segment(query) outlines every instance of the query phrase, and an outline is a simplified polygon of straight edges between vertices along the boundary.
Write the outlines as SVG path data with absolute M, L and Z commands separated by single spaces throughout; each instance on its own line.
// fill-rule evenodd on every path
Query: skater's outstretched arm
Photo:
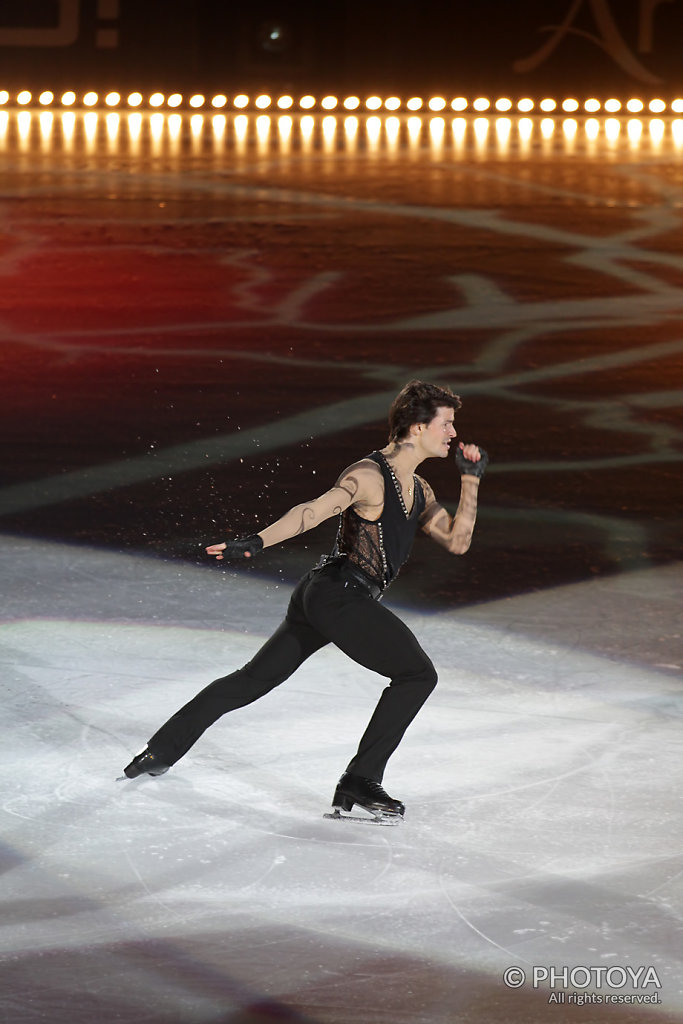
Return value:
M 280 543 L 309 530 L 353 505 L 364 519 L 377 519 L 381 513 L 383 505 L 383 482 L 381 472 L 373 461 L 361 460 L 344 470 L 333 487 L 318 497 L 295 506 L 274 523 L 260 531 L 256 536 L 260 538 L 264 548 Z M 221 560 L 227 543 L 223 542 L 206 547 L 207 553 Z M 251 551 L 243 550 L 242 557 L 251 557 Z
M 469 549 L 476 520 L 479 483 L 488 459 L 485 452 L 474 445 L 465 446 L 460 444 L 456 452 L 456 462 L 461 474 L 461 494 L 457 510 L 453 517 L 436 499 L 433 490 L 427 482 L 420 477 L 425 497 L 425 508 L 420 520 L 420 524 L 423 531 L 453 554 L 463 554 Z

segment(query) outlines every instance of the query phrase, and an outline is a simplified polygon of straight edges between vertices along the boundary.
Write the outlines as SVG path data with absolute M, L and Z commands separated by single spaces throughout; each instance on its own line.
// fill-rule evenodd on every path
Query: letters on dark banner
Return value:
M 542 90 L 578 94 L 641 89 L 672 96 L 683 89 L 683 68 L 678 55 L 683 31 L 683 0 L 437 0 L 340 0 L 332 5 L 313 0 L 254 0 L 241 4 L 204 0 L 27 0 L 0 0 L 0 86 L 45 86 L 218 88 L 366 90 L 467 92 L 500 90 L 517 94 Z

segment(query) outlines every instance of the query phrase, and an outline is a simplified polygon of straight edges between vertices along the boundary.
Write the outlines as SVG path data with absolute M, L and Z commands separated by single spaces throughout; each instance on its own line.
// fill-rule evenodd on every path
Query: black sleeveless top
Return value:
M 401 492 L 399 483 L 390 465 L 380 452 L 376 451 L 366 457 L 381 469 L 384 485 L 384 506 L 378 521 L 371 521 L 363 518 L 351 507 L 342 512 L 333 557 L 343 555 L 374 582 L 384 589 L 396 578 L 403 564 L 407 561 L 425 504 L 424 493 L 418 477 L 414 476 L 414 499 L 412 509 L 408 514 Z

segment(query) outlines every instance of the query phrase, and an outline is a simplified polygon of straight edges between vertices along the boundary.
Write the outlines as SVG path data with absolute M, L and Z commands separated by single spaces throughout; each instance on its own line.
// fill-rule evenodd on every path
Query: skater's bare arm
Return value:
M 433 490 L 427 482 L 420 478 L 425 496 L 425 508 L 420 520 L 422 530 L 453 554 L 463 554 L 469 549 L 476 520 L 478 496 L 480 477 L 467 472 L 468 467 L 466 461 L 462 467 L 460 500 L 454 517 L 436 500 Z M 460 446 L 464 458 L 474 463 L 481 461 L 479 448 L 471 446 Z
M 318 497 L 295 506 L 274 523 L 260 531 L 258 535 L 265 548 L 274 545 L 310 530 L 353 505 L 364 518 L 373 519 L 380 517 L 383 505 L 383 484 L 381 472 L 374 462 L 362 460 L 347 468 L 342 474 L 333 487 Z M 226 543 L 207 546 L 207 553 L 215 555 L 218 559 L 222 559 Z M 243 555 L 248 558 L 252 553 L 244 550 Z
M 469 549 L 476 520 L 479 480 L 475 477 L 467 476 L 461 478 L 461 491 L 460 500 L 455 515 L 451 516 L 447 509 L 438 502 L 430 485 L 420 478 L 424 489 L 426 506 L 420 520 L 421 527 L 426 534 L 454 554 L 463 554 Z

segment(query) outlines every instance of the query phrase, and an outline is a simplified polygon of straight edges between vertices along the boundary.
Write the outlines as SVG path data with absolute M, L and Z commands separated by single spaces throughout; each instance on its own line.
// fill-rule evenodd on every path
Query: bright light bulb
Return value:
M 423 104 L 423 100 L 418 97 L 413 97 L 408 100 L 406 105 L 408 109 L 412 111 L 416 111 L 422 108 Z
M 365 127 L 368 140 L 373 149 L 378 145 L 380 137 L 382 125 L 381 119 L 375 115 L 367 119 Z
M 562 126 L 563 132 L 567 141 L 570 142 L 575 139 L 578 129 L 578 122 L 573 118 L 567 118 L 563 120 Z
M 76 116 L 72 111 L 67 111 L 61 114 L 61 122 L 62 134 L 67 141 L 71 141 L 75 130 Z
M 615 118 L 608 118 L 605 122 L 605 134 L 608 140 L 613 143 L 617 141 L 621 128 L 619 120 Z
M 376 96 L 371 96 L 366 99 L 366 108 L 370 110 L 375 110 L 380 109 L 382 105 L 382 101 L 380 97 Z
M 484 97 L 479 97 L 473 101 L 473 106 L 476 111 L 482 112 L 489 109 L 490 105 L 490 100 Z
M 163 136 L 165 120 L 163 113 L 158 112 L 151 114 L 149 121 L 150 134 L 155 143 L 160 144 Z
M 353 110 L 357 109 L 360 105 L 360 98 L 356 96 L 346 97 L 343 103 L 344 108 L 348 110 Z
M 117 113 L 108 113 L 105 120 L 107 135 L 112 142 L 115 139 L 119 129 L 120 123 L 120 115 Z
M 249 122 L 249 118 L 245 115 L 239 115 L 235 117 L 234 124 L 234 130 L 237 141 L 241 143 L 245 141 L 247 136 Z M 214 132 L 216 128 L 216 122 L 225 116 L 223 115 L 217 115 L 213 118 Z
M 526 97 L 518 101 L 517 106 L 519 111 L 526 113 L 531 112 L 534 108 L 534 101 L 530 98 Z
M 105 100 L 105 104 L 110 107 L 116 106 L 120 103 L 121 97 L 118 92 L 111 92 L 106 95 Z
M 643 110 L 644 104 L 642 100 L 633 98 L 627 102 L 626 106 L 628 111 L 632 113 L 637 113 Z
M 661 113 L 665 111 L 666 105 L 664 101 L 660 99 L 652 99 L 649 104 L 649 110 L 654 113 Z
M 452 120 L 452 124 L 451 126 L 455 148 L 461 149 L 464 143 L 467 129 L 467 120 L 463 117 L 457 117 Z
M 163 105 L 164 101 L 164 95 L 159 92 L 155 92 L 150 96 L 149 101 L 149 105 L 154 108 L 157 108 Z
M 291 116 L 287 115 L 278 116 L 277 127 L 279 136 L 282 142 L 288 142 L 291 137 L 293 126 L 293 120 Z
M 44 106 L 48 105 L 52 103 L 54 99 L 54 94 L 50 91 L 45 91 L 40 94 L 39 99 L 39 103 Z
M 256 118 L 256 125 L 255 123 L 257 137 L 260 143 L 263 144 L 267 142 L 271 126 L 271 118 L 267 115 L 261 115 Z
M 259 109 L 267 109 L 271 104 L 271 96 L 264 94 L 257 96 L 255 102 L 255 106 Z
M 17 129 L 20 137 L 24 142 L 27 141 L 30 135 L 32 115 L 27 111 L 21 111 L 17 117 Z
M 395 147 L 398 141 L 400 132 L 400 127 L 401 123 L 399 117 L 391 116 L 385 121 L 385 130 L 388 142 L 391 148 Z
M 0 106 L 8 103 L 10 97 L 8 92 L 4 90 L 0 90 Z
M 293 97 L 289 95 L 284 95 L 279 97 L 277 101 L 277 105 L 279 109 L 290 109 L 293 104 Z
M 512 101 L 508 98 L 502 97 L 497 99 L 495 105 L 496 110 L 503 112 L 508 111 L 512 108 Z
M 176 108 L 182 104 L 182 95 L 177 93 L 173 93 L 167 100 L 168 106 L 172 108 Z
M 300 98 L 299 104 L 302 109 L 310 109 L 315 106 L 315 98 L 311 95 L 306 95 Z
M 584 108 L 587 112 L 591 113 L 595 113 L 599 111 L 601 107 L 600 101 L 595 98 L 590 98 L 585 101 Z
M 442 97 L 432 97 L 429 101 L 428 105 L 430 110 L 435 111 L 440 111 L 444 109 L 446 105 L 446 100 Z
M 451 108 L 455 111 L 463 111 L 467 109 L 468 104 L 468 100 L 464 97 L 455 97 L 451 102 Z
M 445 120 L 441 117 L 432 117 L 429 122 L 429 132 L 431 145 L 435 148 L 442 148 L 445 132 Z
M 589 118 L 585 123 L 585 131 L 586 135 L 590 141 L 595 141 L 598 136 L 600 128 L 600 124 L 598 120 L 594 118 Z
M 90 111 L 84 115 L 83 122 L 84 133 L 88 142 L 94 142 L 97 136 L 98 120 L 98 113 Z
M 415 149 L 419 146 L 422 130 L 422 119 L 419 117 L 413 116 L 408 118 L 407 124 L 408 140 L 411 149 Z
M 477 145 L 480 149 L 484 147 L 486 143 L 489 127 L 489 122 L 487 118 L 476 118 L 473 124 L 475 139 Z
M 189 103 L 190 107 L 194 109 L 199 108 L 203 106 L 205 102 L 205 97 L 200 94 L 195 94 L 190 98 Z
M 396 97 L 388 97 L 385 102 L 385 107 L 387 110 L 394 111 L 400 109 L 401 103 L 400 98 Z
M 142 103 L 143 99 L 142 94 L 138 92 L 134 92 L 128 95 L 127 101 L 128 105 L 132 107 L 137 107 Z
M 31 102 L 32 98 L 32 94 L 26 90 L 22 90 L 17 96 L 17 103 L 22 106 L 27 105 Z
M 551 98 L 545 98 L 541 101 L 540 106 L 541 110 L 545 112 L 550 112 L 555 110 L 557 105 L 556 101 Z
M 523 143 L 528 143 L 532 136 L 534 123 L 531 118 L 522 117 L 518 123 L 518 131 L 520 139 Z
M 333 147 L 337 124 L 336 118 L 332 116 L 327 116 L 323 118 L 321 127 L 323 138 L 325 142 L 326 148 Z
M 672 111 L 676 113 L 683 113 L 683 98 L 678 98 L 672 101 L 671 107 Z
M 338 98 L 334 96 L 326 96 L 322 99 L 321 104 L 322 108 L 326 110 L 332 110 L 336 108 L 338 104 Z
M 131 139 L 135 144 L 139 141 L 142 129 L 142 115 L 138 112 L 133 112 L 128 115 L 127 121 L 128 131 Z
M 610 113 L 614 113 L 618 112 L 621 108 L 621 103 L 618 99 L 614 98 L 610 98 L 605 102 L 604 107 L 606 111 Z
M 637 146 L 642 135 L 643 128 L 643 124 L 641 120 L 636 118 L 631 118 L 627 124 L 627 133 L 632 147 Z
M 227 96 L 223 94 L 217 94 L 212 97 L 211 106 L 215 109 L 220 109 L 224 107 L 227 103 Z M 242 97 L 245 101 L 244 106 L 248 101 L 248 97 Z M 238 106 L 237 102 L 235 102 L 235 106 Z
M 498 145 L 504 149 L 507 145 L 511 134 L 512 122 L 510 118 L 506 117 L 498 117 L 495 121 L 495 128 Z
M 573 112 L 577 110 L 579 106 L 579 104 L 577 100 L 573 98 L 568 98 L 563 101 L 562 105 L 562 109 L 566 112 Z
M 359 119 L 355 116 L 349 116 L 344 119 L 344 130 L 347 143 L 355 141 L 359 126 Z

